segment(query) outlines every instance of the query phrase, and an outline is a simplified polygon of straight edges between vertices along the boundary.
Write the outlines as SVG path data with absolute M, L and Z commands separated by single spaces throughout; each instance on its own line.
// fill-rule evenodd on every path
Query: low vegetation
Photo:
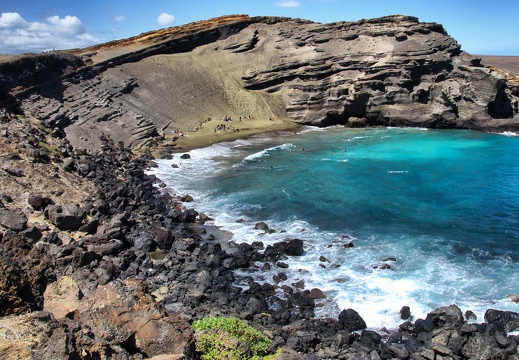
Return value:
M 191 325 L 195 329 L 196 345 L 197 351 L 201 353 L 202 360 L 240 360 L 257 359 L 272 360 L 276 358 L 280 351 L 273 354 L 269 352 L 269 347 L 273 341 L 268 337 L 239 319 L 232 317 L 219 317 L 215 318 L 207 318 L 196 321 Z

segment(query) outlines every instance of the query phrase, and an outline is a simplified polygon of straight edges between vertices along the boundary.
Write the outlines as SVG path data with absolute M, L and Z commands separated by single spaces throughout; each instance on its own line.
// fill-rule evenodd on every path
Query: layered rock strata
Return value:
M 26 72 L 19 69 L 22 65 L 0 65 L 4 103 L 15 111 L 23 110 L 47 124 L 55 125 L 64 130 L 72 145 L 93 149 L 100 145 L 95 141 L 102 132 L 132 148 L 147 146 L 179 127 L 187 130 L 206 118 L 230 113 L 249 114 L 265 118 L 289 118 L 301 124 L 322 126 L 341 124 L 353 127 L 368 126 L 420 126 L 434 128 L 468 128 L 489 131 L 518 130 L 518 98 L 511 92 L 502 73 L 483 66 L 478 59 L 462 51 L 460 46 L 439 24 L 419 22 L 415 17 L 393 16 L 378 19 L 321 24 L 303 20 L 285 18 L 236 16 L 220 21 L 199 22 L 193 25 L 163 30 L 160 35 L 145 34 L 138 39 L 99 47 L 85 50 L 79 59 L 70 54 L 63 55 L 43 54 L 35 57 Z M 120 46 L 120 53 L 102 61 L 98 54 Z M 43 73 L 56 74 L 52 79 Z M 50 60 L 54 55 L 62 58 Z

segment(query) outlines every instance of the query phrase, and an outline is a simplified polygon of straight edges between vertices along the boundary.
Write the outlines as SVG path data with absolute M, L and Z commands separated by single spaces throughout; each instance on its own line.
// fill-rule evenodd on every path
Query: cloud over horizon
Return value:
M 157 19 L 157 23 L 161 26 L 163 26 L 173 24 L 175 18 L 174 16 L 167 13 L 161 13 L 158 17 Z
M 86 47 L 100 42 L 85 30 L 80 19 L 75 16 L 66 15 L 63 19 L 56 15 L 48 17 L 46 23 L 40 22 L 28 22 L 17 12 L 0 13 L 0 53 L 9 54 L 17 54 L 23 52 L 40 52 L 53 49 L 69 49 L 81 47 Z

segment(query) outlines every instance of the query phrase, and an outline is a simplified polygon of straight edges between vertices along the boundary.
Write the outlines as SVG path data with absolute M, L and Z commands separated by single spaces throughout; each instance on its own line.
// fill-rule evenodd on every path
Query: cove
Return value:
M 213 217 L 215 225 L 232 233 L 232 241 L 252 243 L 257 240 L 267 244 L 291 238 L 303 239 L 305 246 L 305 256 L 288 259 L 289 269 L 272 268 L 269 272 L 254 272 L 257 281 L 273 282 L 273 276 L 281 272 L 288 274 L 287 284 L 303 281 L 306 288 L 320 288 L 327 295 L 316 310 L 317 316 L 337 316 L 341 309 L 354 308 L 371 328 L 396 328 L 400 322 L 399 311 L 406 304 L 417 319 L 437 307 L 456 303 L 463 311 L 472 310 L 482 322 L 484 311 L 489 308 L 518 311 L 519 306 L 509 300 L 509 295 L 519 292 L 519 280 L 514 274 L 519 262 L 519 166 L 516 160 L 519 155 L 519 138 L 508 134 L 491 134 L 466 130 L 433 130 L 410 128 L 354 129 L 335 127 L 326 129 L 308 129 L 298 133 L 268 134 L 190 151 L 191 159 L 159 160 L 153 172 L 179 194 L 191 194 L 195 200 L 190 206 Z M 258 221 L 264 221 L 277 232 L 268 235 L 252 228 Z

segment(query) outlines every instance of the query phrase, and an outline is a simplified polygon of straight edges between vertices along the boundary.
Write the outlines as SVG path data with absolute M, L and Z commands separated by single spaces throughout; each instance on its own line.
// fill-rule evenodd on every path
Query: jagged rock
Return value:
M 519 329 L 519 313 L 514 312 L 510 311 L 505 311 L 490 309 L 486 311 L 484 316 L 487 323 L 496 327 L 500 331 L 508 332 L 515 331 Z
M 75 281 L 70 276 L 63 276 L 55 282 L 48 285 L 44 293 L 44 310 L 52 313 L 57 319 L 65 317 L 69 313 L 77 309 L 80 301 L 83 295 Z
M 194 342 L 193 331 L 189 324 L 177 315 L 169 315 L 160 310 L 154 302 L 150 295 L 146 295 L 144 285 L 136 280 L 127 280 L 125 281 L 115 281 L 105 286 L 101 287 L 90 296 L 83 299 L 72 316 L 74 320 L 89 327 L 94 335 L 97 343 L 103 345 L 126 344 L 127 348 L 135 349 L 150 357 L 163 354 L 182 354 L 191 355 L 194 350 Z
M 19 234 L 32 241 L 32 242 L 36 242 L 40 240 L 41 239 L 43 234 L 42 233 L 41 229 L 35 226 L 32 226 L 20 232 Z
M 50 205 L 45 208 L 45 215 L 54 225 L 63 230 L 77 230 L 81 226 L 83 221 L 86 216 L 86 212 L 78 204 L 74 203 L 62 205 Z
M 32 208 L 36 210 L 40 210 L 44 209 L 49 205 L 54 204 L 52 199 L 48 198 L 49 197 L 44 197 L 41 195 L 30 195 L 28 199 L 28 203 Z
M 192 209 L 188 209 L 186 210 L 181 212 L 180 217 L 180 221 L 184 222 L 185 223 L 193 223 L 195 222 L 198 215 L 198 213 L 196 210 Z
M 455 305 L 448 305 L 450 306 L 441 307 L 434 310 L 427 315 L 426 320 L 431 320 L 436 327 L 442 327 L 448 325 L 461 326 L 464 322 L 462 311 Z
M 21 314 L 33 309 L 35 300 L 32 291 L 30 281 L 25 273 L 16 262 L 13 261 L 0 256 L 0 316 L 4 316 L 14 314 Z
M 411 313 L 410 308 L 409 306 L 405 306 L 401 308 L 400 313 L 400 317 L 402 320 L 406 320 L 410 318 L 411 317 Z
M 292 239 L 290 240 L 276 243 L 272 245 L 267 246 L 264 252 L 264 257 L 271 259 L 280 259 L 282 255 L 295 256 L 301 256 L 304 250 L 303 247 L 303 241 L 299 239 Z
M 0 225 L 17 232 L 24 230 L 27 226 L 27 217 L 23 211 L 18 209 L 9 210 L 9 209 L 0 207 Z
M 13 314 L 19 314 L 31 310 L 38 310 L 42 308 L 43 304 L 43 293 L 49 280 L 54 277 L 50 258 L 43 247 L 33 247 L 31 242 L 26 238 L 20 235 L 4 236 L 0 244 L 0 308 L 1 316 Z

